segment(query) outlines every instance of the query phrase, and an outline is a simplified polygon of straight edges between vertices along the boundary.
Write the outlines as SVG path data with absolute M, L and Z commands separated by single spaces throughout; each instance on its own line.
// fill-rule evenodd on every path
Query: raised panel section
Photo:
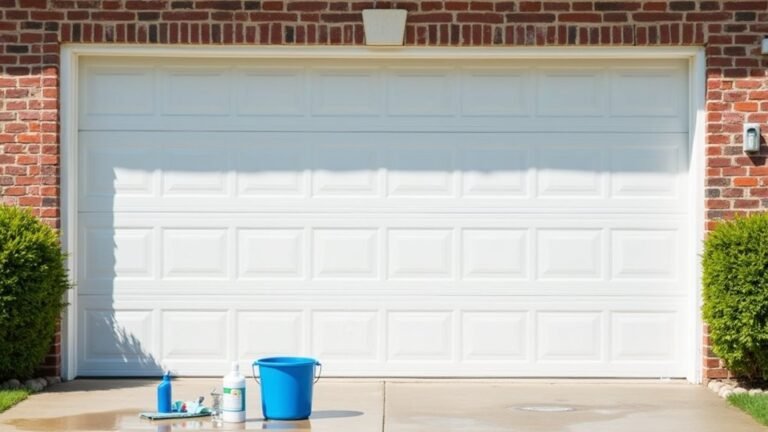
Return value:
M 679 255 L 676 231 L 664 230 L 616 230 L 611 233 L 612 243 L 612 267 L 613 278 L 630 280 L 645 279 L 661 279 L 670 280 L 675 278 L 678 265 L 678 259 Z
M 363 360 L 376 360 L 378 356 L 378 314 L 374 311 L 318 311 L 313 313 L 312 333 L 313 337 L 312 348 L 312 353 L 321 359 L 334 359 L 338 361 Z
M 226 150 L 211 146 L 192 148 L 178 146 L 166 150 L 164 167 L 162 179 L 163 185 L 163 194 L 167 196 L 183 195 L 187 196 L 208 195 L 228 195 L 227 174 L 229 168 L 228 158 Z
M 422 71 L 392 70 L 389 76 L 387 98 L 388 114 L 395 116 L 440 116 L 453 115 L 455 108 L 455 91 L 453 74 L 448 70 L 442 73 L 436 70 Z
M 674 361 L 679 343 L 676 336 L 678 332 L 675 313 L 656 312 L 614 312 L 611 317 L 611 335 L 612 359 L 618 361 Z
M 163 311 L 162 316 L 162 346 L 163 360 L 223 360 L 227 358 L 228 349 L 227 312 L 210 310 L 170 311 Z
M 116 279 L 145 278 L 153 278 L 153 267 L 155 262 L 152 229 L 132 228 L 102 228 L 90 227 L 85 229 L 85 279 L 111 280 Z M 110 288 L 109 284 L 104 288 Z
M 284 311 L 261 310 L 257 311 L 240 311 L 237 315 L 238 330 L 237 359 L 252 361 L 262 357 L 286 355 L 299 355 L 304 352 L 303 343 L 303 323 L 301 311 Z
M 227 240 L 227 231 L 223 229 L 201 229 L 164 229 L 163 234 L 163 277 L 168 278 L 181 278 L 185 279 L 200 278 L 227 278 L 228 251 Z
M 538 276 L 542 279 L 596 279 L 602 276 L 602 231 L 590 229 L 552 229 L 552 230 L 539 230 L 537 247 L 538 255 Z
M 477 133 L 500 132 L 664 132 L 687 133 L 688 65 L 685 60 L 506 59 L 472 59 L 434 60 L 413 58 L 396 60 L 295 58 L 291 59 L 235 58 L 208 59 L 101 57 L 80 60 L 80 125 L 87 130 L 116 130 L 308 132 L 394 131 L 401 132 L 432 132 L 446 130 Z M 354 121 L 328 122 L 327 117 L 358 119 Z
M 345 69 L 317 71 L 312 80 L 312 114 L 323 116 L 348 116 L 353 117 L 378 115 L 381 110 L 381 87 L 379 83 L 379 72 L 375 69 Z
M 613 74 L 611 79 L 610 96 L 611 114 L 615 116 L 622 116 L 638 118 L 649 117 L 679 117 L 682 111 L 681 104 L 687 103 L 687 85 L 685 81 L 685 75 L 682 69 L 642 68 L 625 69 L 618 68 L 612 70 Z
M 303 261 L 304 246 L 303 229 L 282 228 L 266 229 L 242 229 L 238 231 L 238 274 L 240 278 L 287 278 L 298 279 L 304 276 Z
M 215 69 L 191 67 L 183 69 L 164 69 L 162 93 L 163 91 L 163 114 L 168 115 L 224 116 L 230 114 L 230 89 L 231 77 L 227 76 L 224 69 Z
M 154 194 L 153 185 L 154 170 L 146 163 L 148 155 L 152 155 L 154 151 L 150 147 L 134 143 L 129 146 L 119 142 L 114 143 L 107 141 L 103 143 L 95 143 L 89 140 L 82 150 L 80 163 L 83 168 L 80 172 L 80 188 L 83 192 L 83 198 L 93 197 L 142 196 L 150 196 Z
M 626 197 L 669 198 L 677 196 L 679 163 L 678 158 L 679 148 L 670 146 L 659 146 L 647 145 L 629 147 L 623 146 L 612 149 L 610 157 L 612 189 L 612 195 L 618 197 Z
M 521 197 L 527 195 L 528 159 L 528 152 L 526 148 L 515 146 L 502 146 L 497 147 L 467 146 L 461 153 L 460 163 L 462 170 L 462 194 L 467 197 L 486 197 L 490 196 L 511 197 Z
M 539 312 L 537 316 L 537 337 L 538 349 L 537 356 L 540 361 L 574 362 L 591 361 L 600 361 L 602 357 L 602 321 L 601 314 L 597 312 Z
M 461 92 L 461 106 L 463 114 L 469 116 L 523 116 L 530 115 L 530 98 L 529 93 L 530 79 L 528 71 L 509 69 L 489 69 L 465 70 L 462 75 Z
M 453 246 L 452 231 L 436 229 L 393 229 L 389 231 L 388 244 L 389 257 L 388 258 L 390 279 L 446 279 L 452 277 L 452 260 Z
M 390 196 L 408 196 L 431 197 L 450 196 L 454 194 L 453 181 L 453 155 L 450 146 L 428 147 L 408 146 L 410 147 L 395 147 L 390 157 L 390 167 L 388 178 L 388 192 Z
M 102 67 L 86 67 L 83 77 L 87 77 L 87 85 L 83 86 L 85 97 L 81 99 L 85 114 L 97 116 L 111 115 L 130 116 L 142 116 L 153 115 L 155 111 L 155 82 L 154 70 L 150 68 L 125 66 L 120 68 Z
M 462 232 L 462 270 L 464 279 L 518 279 L 525 278 L 527 273 L 527 230 L 486 229 L 467 229 Z
M 316 278 L 360 278 L 371 279 L 378 277 L 378 262 L 377 257 L 378 253 L 378 231 L 369 229 L 318 229 L 314 231 L 313 244 L 313 260 L 314 274 Z
M 469 361 L 498 361 L 525 360 L 527 356 L 528 321 L 528 313 L 516 311 L 478 311 L 462 313 L 462 349 L 463 359 Z
M 304 69 L 288 69 L 266 68 L 261 70 L 243 70 L 236 77 L 240 81 L 236 92 L 237 108 L 237 114 L 242 115 L 267 116 L 296 116 L 303 115 L 306 111 L 306 88 L 304 84 Z
M 315 150 L 315 165 L 313 179 L 313 196 L 356 196 L 375 197 L 379 195 L 379 176 L 377 170 L 379 156 L 377 151 L 374 147 L 361 144 L 357 145 L 316 145 Z
M 552 197 L 572 198 L 583 197 L 598 197 L 603 195 L 602 173 L 603 167 L 602 161 L 603 153 L 600 148 L 575 145 L 565 146 L 559 145 L 557 146 L 541 146 L 538 152 L 538 195 L 545 198 Z
M 152 310 L 116 310 L 86 309 L 83 313 L 82 320 L 80 324 L 84 328 L 83 360 L 89 362 L 118 361 L 122 363 L 135 363 L 144 362 L 153 358 L 152 349 L 154 335 L 152 331 Z
M 388 340 L 387 344 L 388 350 L 387 357 L 392 361 L 450 361 L 451 357 L 453 340 L 451 332 L 452 326 L 452 314 L 448 312 L 436 311 L 422 312 L 392 312 L 388 314 Z
M 603 115 L 605 111 L 604 73 L 599 69 L 583 69 L 561 70 L 543 69 L 538 79 L 537 90 L 537 113 L 542 116 L 549 117 L 586 117 Z
M 258 144 L 241 147 L 237 151 L 235 161 L 235 167 L 237 171 L 237 192 L 239 196 L 286 196 L 297 197 L 306 195 L 304 181 L 308 167 L 305 146 L 294 144 Z

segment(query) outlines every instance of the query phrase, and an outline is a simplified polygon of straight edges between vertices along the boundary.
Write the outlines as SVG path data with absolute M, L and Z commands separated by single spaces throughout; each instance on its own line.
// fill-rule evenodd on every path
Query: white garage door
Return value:
M 143 375 L 165 366 L 185 375 L 222 375 L 235 358 L 245 365 L 259 357 L 278 354 L 316 356 L 331 376 L 684 376 L 687 352 L 687 229 L 688 105 L 686 61 L 396 61 L 135 59 L 101 58 L 82 61 L 79 85 L 78 272 L 78 374 L 83 375 Z

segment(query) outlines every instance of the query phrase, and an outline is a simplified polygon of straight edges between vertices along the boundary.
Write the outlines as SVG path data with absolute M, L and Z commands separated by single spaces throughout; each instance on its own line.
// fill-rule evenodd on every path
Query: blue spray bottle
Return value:
M 170 372 L 166 372 L 163 376 L 162 382 L 158 385 L 157 390 L 157 411 L 160 413 L 168 413 L 172 412 L 172 396 L 171 379 Z

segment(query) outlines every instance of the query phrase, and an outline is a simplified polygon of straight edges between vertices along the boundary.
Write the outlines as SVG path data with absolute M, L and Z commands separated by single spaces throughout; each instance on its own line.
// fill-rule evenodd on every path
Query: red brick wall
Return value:
M 406 45 L 497 46 L 673 46 L 686 45 L 705 46 L 707 57 L 706 220 L 709 227 L 721 218 L 768 208 L 768 168 L 764 151 L 758 156 L 747 157 L 740 151 L 742 122 L 768 123 L 767 61 L 760 53 L 760 41 L 768 32 L 768 1 L 425 1 L 377 2 L 378 7 L 385 8 L 393 4 L 409 10 Z M 119 0 L 0 0 L 0 201 L 27 206 L 52 225 L 59 226 L 59 178 L 58 69 L 60 44 L 69 42 L 96 43 L 183 44 L 280 44 L 295 45 L 362 44 L 363 38 L 360 10 L 373 6 L 371 1 L 328 1 L 306 0 L 289 1 Z M 712 355 L 705 336 L 703 359 L 706 377 L 721 377 L 727 373 Z M 56 344 L 45 364 L 51 365 L 49 373 L 59 372 L 60 352 Z

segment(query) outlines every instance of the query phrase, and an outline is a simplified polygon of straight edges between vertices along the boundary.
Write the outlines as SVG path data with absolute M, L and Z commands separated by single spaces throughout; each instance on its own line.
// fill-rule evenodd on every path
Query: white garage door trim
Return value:
M 689 253 L 685 264 L 691 277 L 689 283 L 689 321 L 686 327 L 690 336 L 685 352 L 687 368 L 687 379 L 692 382 L 700 382 L 701 322 L 699 311 L 700 297 L 700 271 L 697 257 L 700 251 L 703 237 L 703 147 L 705 70 L 703 50 L 696 48 L 585 48 L 551 49 L 409 48 L 394 50 L 381 50 L 362 48 L 334 47 L 313 48 L 251 47 L 162 48 L 148 47 L 67 45 L 62 50 L 61 85 L 62 226 L 66 251 L 77 251 L 77 154 L 78 131 L 77 106 L 79 59 L 88 56 L 115 56 L 225 58 L 308 58 L 331 59 L 349 58 L 394 59 L 400 58 L 423 59 L 669 59 L 686 59 L 689 63 L 689 106 L 690 166 L 687 186 L 689 191 L 688 213 L 692 219 L 687 237 Z M 77 370 L 77 286 L 68 293 L 69 308 L 65 317 L 62 330 L 63 356 L 63 373 L 66 378 L 74 378 Z M 78 256 L 73 252 L 68 259 L 72 280 L 78 280 L 76 272 Z

